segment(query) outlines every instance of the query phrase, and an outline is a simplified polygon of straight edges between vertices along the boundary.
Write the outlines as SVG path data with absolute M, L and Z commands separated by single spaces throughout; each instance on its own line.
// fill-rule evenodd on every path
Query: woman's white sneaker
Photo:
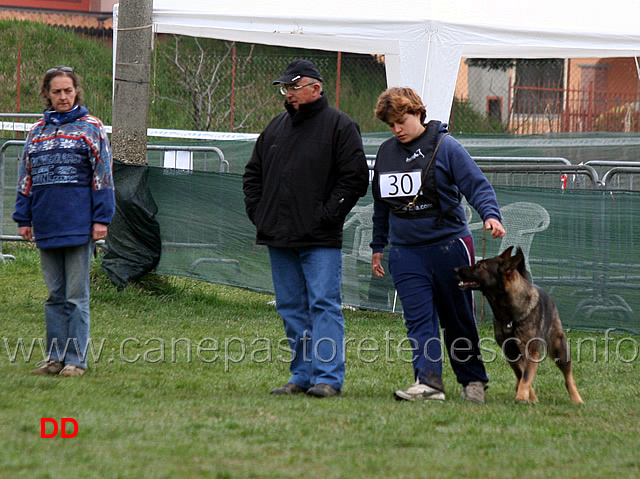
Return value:
M 398 390 L 394 393 L 397 400 L 417 401 L 422 400 L 428 400 L 445 401 L 445 393 L 422 383 L 417 382 L 406 390 Z

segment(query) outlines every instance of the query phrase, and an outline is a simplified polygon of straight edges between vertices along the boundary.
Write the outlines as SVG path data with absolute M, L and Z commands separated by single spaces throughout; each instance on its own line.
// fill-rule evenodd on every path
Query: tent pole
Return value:
M 339 109 L 340 90 L 341 86 L 340 84 L 341 82 L 341 62 L 342 52 L 338 51 L 337 56 L 337 67 L 336 90 L 336 100 L 335 109 Z
M 423 77 L 422 88 L 422 96 L 424 99 L 425 94 L 428 66 L 430 53 L 430 49 L 432 41 L 432 36 L 437 33 L 438 29 L 434 30 L 428 30 L 427 32 L 429 36 L 427 47 L 427 52 L 425 61 L 425 65 Z
M 235 90 L 236 68 L 236 46 L 234 42 L 232 53 L 232 66 L 231 89 L 231 93 L 230 116 L 230 132 L 233 132 L 234 125 L 235 105 Z

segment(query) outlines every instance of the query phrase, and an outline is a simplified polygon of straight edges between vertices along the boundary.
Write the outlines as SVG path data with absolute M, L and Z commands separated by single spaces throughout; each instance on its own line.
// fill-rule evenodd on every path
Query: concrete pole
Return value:
M 149 103 L 149 91 L 153 34 L 152 23 L 152 0 L 120 0 L 119 4 L 115 69 L 111 143 L 114 159 L 128 164 L 146 164 L 147 130 Z

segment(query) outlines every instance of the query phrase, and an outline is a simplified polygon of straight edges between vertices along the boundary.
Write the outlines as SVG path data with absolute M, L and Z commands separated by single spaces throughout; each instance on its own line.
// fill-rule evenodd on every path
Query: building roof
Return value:
M 113 31 L 113 17 L 112 12 L 85 12 L 57 10 L 32 9 L 12 7 L 0 6 L 0 20 L 13 20 L 30 21 L 44 23 L 49 25 L 84 29 L 105 30 Z

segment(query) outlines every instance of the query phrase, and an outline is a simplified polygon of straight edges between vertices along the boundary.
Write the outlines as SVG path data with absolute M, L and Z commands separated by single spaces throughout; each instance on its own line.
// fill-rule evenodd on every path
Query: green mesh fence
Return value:
M 625 186 L 633 174 L 626 176 L 620 190 L 607 191 L 591 188 L 562 190 L 558 176 L 556 187 L 540 188 L 505 186 L 500 176 L 493 181 L 512 241 L 528 249 L 529 266 L 534 282 L 550 291 L 557 304 L 565 327 L 588 330 L 614 329 L 619 332 L 640 333 L 640 258 L 635 247 L 640 227 L 635 215 L 640 206 L 640 192 Z M 163 151 L 149 151 L 148 185 L 158 206 L 163 248 L 157 273 L 184 276 L 268 292 L 272 291 L 269 262 L 266 248 L 255 244 L 255 229 L 245 215 L 241 174 L 253 148 L 253 142 L 214 142 L 223 152 L 231 173 L 220 173 L 220 161 L 216 154 L 194 154 L 192 171 L 163 168 Z M 372 278 L 370 270 L 371 194 L 362 199 L 347 219 L 343 247 L 344 294 L 345 303 L 364 308 L 401 311 L 401 304 L 396 302 L 390 278 Z M 637 135 L 604 138 L 575 136 L 568 137 L 492 138 L 493 148 L 484 137 L 463 138 L 473 155 L 514 156 L 569 156 L 572 163 L 582 158 L 633 161 L 640 147 Z M 11 219 L 15 197 L 16 159 L 20 149 L 11 147 L 5 158 L 4 206 L 1 221 L 5 235 L 16 235 L 16 228 Z M 498 255 L 507 245 L 500 240 L 484 238 L 477 213 L 469 210 L 477 257 Z M 506 216 L 521 220 L 540 208 L 531 204 L 539 205 L 548 214 L 548 226 L 541 220 L 530 220 L 541 224 L 518 226 Z M 365 146 L 369 154 L 375 153 L 378 143 L 389 135 L 364 135 Z M 485 304 L 482 320 L 492 321 L 491 309 Z M 479 313 L 483 312 L 479 293 L 477 299 Z M 588 144 L 590 148 L 577 146 L 575 142 Z
M 157 219 L 160 225 L 163 245 L 161 260 L 157 268 L 157 273 L 186 276 L 231 285 L 245 287 L 260 291 L 272 291 L 268 254 L 266 248 L 255 245 L 255 229 L 245 214 L 242 187 L 242 179 L 240 175 L 166 169 L 149 167 L 148 184 L 158 207 Z
M 504 242 L 486 236 L 485 240 L 481 230 L 473 231 L 477 255 L 482 255 L 483 247 L 486 258 L 498 254 L 509 244 L 530 244 L 528 259 L 533 281 L 549 291 L 557 304 L 564 326 L 587 330 L 602 330 L 607 328 L 636 333 L 640 332 L 640 259 L 636 247 L 640 223 L 634 216 L 640 205 L 640 193 L 634 192 L 569 191 L 496 187 L 497 196 L 505 218 L 505 226 L 516 230 L 519 218 L 514 219 L 513 214 L 523 216 L 532 210 L 530 203 L 542 206 L 549 216 L 549 225 L 545 230 L 523 235 L 520 239 Z M 505 210 L 515 206 L 515 210 L 508 219 Z
M 636 312 L 640 310 L 640 262 L 634 246 L 640 227 L 633 214 L 640 206 L 640 193 L 630 192 L 572 191 L 495 187 L 501 207 L 517 219 L 528 215 L 537 204 L 549 214 L 548 227 L 531 233 L 532 226 L 521 227 L 505 218 L 506 227 L 513 233 L 522 233 L 518 239 L 504 242 L 483 236 L 476 213 L 470 212 L 477 256 L 495 256 L 511 243 L 528 248 L 529 265 L 534 282 L 550 291 L 557 304 L 565 327 L 589 330 L 613 329 L 640 334 L 640 320 Z M 273 291 L 266 248 L 254 244 L 255 229 L 245 216 L 241 175 L 194 171 L 188 172 L 149 167 L 149 186 L 159 208 L 158 219 L 162 231 L 163 251 L 157 273 L 179 275 L 263 291 Z M 362 199 L 347 220 L 344 237 L 343 288 L 345 303 L 360 307 L 387 310 L 394 309 L 394 291 L 389 277 L 382 279 L 372 277 L 369 264 L 370 220 L 372 197 Z M 490 309 L 486 305 L 483 320 L 491 321 Z M 401 310 L 401 304 L 395 304 L 396 312 Z

